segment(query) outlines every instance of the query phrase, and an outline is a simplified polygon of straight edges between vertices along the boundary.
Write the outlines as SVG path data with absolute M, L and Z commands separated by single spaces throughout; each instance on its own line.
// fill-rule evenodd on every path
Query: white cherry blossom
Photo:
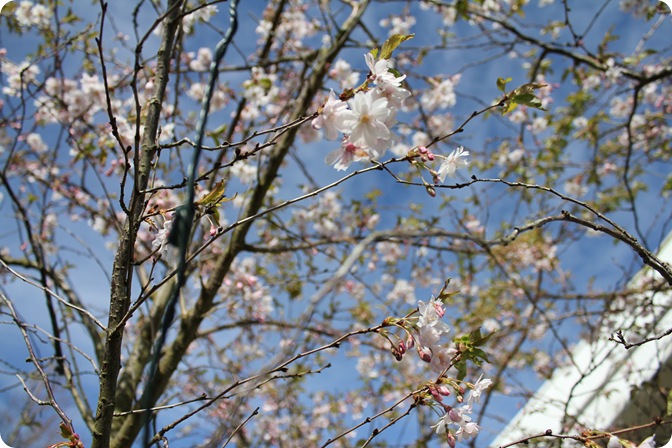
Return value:
M 335 125 L 340 125 L 341 132 L 349 135 L 349 140 L 358 145 L 368 147 L 374 150 L 378 154 L 372 155 L 375 157 L 382 155 L 391 143 L 391 133 L 385 122 L 389 118 L 390 112 L 387 99 L 381 97 L 375 100 L 371 92 L 363 92 L 359 91 L 348 103 L 351 109 L 341 113 L 341 121 Z
M 460 76 L 459 74 L 452 77 L 447 77 L 440 82 L 431 78 L 429 81 L 434 88 L 424 93 L 420 101 L 423 107 L 428 111 L 432 111 L 439 108 L 445 108 L 454 106 L 456 103 L 456 95 L 454 91 L 454 87 L 460 81 Z
M 384 79 L 390 75 L 395 76 L 388 72 L 390 65 L 390 61 L 386 59 L 375 60 L 374 56 L 370 53 L 365 53 L 365 61 L 368 67 L 370 72 L 369 79 L 375 82 L 384 82 Z
M 465 158 L 469 156 L 469 152 L 463 150 L 465 149 L 461 146 L 454 150 L 447 156 L 443 157 L 444 159 L 438 171 L 437 176 L 440 182 L 444 182 L 446 177 L 454 174 L 458 168 L 468 167 L 469 161 Z
M 152 243 L 152 246 L 159 251 L 160 254 L 165 252 L 168 242 L 168 237 L 172 228 L 172 219 L 165 219 L 162 230 L 161 228 Z
M 328 99 L 322 108 L 321 114 L 312 121 L 312 127 L 317 130 L 324 129 L 325 137 L 330 140 L 334 140 L 338 139 L 340 123 L 342 122 L 343 114 L 347 109 L 347 104 L 343 101 L 337 98 L 332 90 L 329 95 Z
M 472 406 L 473 402 L 480 403 L 480 399 L 482 392 L 490 387 L 493 383 L 491 379 L 487 378 L 483 379 L 481 374 L 478 380 L 474 385 L 472 390 L 470 391 L 466 401 L 468 406 Z

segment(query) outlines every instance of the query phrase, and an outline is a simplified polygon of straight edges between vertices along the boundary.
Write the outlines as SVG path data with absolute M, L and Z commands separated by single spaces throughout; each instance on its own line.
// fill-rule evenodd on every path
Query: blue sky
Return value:
M 486 65 L 464 69 L 471 61 L 482 59 L 483 53 L 437 52 L 425 59 L 421 71 L 429 75 L 452 75 L 459 72 L 463 75 L 457 88 L 459 101 L 454 113 L 461 116 L 467 115 L 478 106 L 470 97 L 476 97 L 488 104 L 497 95 L 495 81 L 498 76 L 512 76 L 514 85 L 526 82 L 524 72 L 517 60 L 503 58 Z M 602 253 L 604 258 L 636 268 L 630 251 L 604 237 L 583 240 L 568 248 L 564 258 L 575 260 L 571 266 L 577 283 L 583 284 L 591 277 L 604 280 L 605 286 L 621 274 L 617 263 L 596 264 L 586 253 Z M 441 202 L 431 200 L 416 188 L 402 187 L 393 184 L 392 179 L 383 172 L 354 178 L 340 186 L 339 190 L 345 198 L 361 196 L 361 192 L 375 186 L 388 193 L 380 202 L 387 206 L 416 202 L 431 210 L 437 208 Z M 611 28 L 617 29 L 622 39 L 610 46 L 626 54 L 635 48 L 642 34 L 651 23 L 633 29 L 618 10 L 618 2 L 611 1 L 587 38 L 588 45 L 600 40 L 605 32 Z M 88 262 L 88 255 L 68 253 L 66 257 L 77 264 L 77 288 L 83 296 L 92 298 L 94 304 L 104 311 L 107 296 L 100 293 L 105 276 L 96 264 Z M 441 147 L 445 151 L 459 143 L 468 147 L 475 159 L 484 154 L 488 139 L 497 137 L 502 127 L 492 118 L 486 121 L 478 119 L 470 124 L 465 135 Z M 301 157 L 323 185 L 340 178 L 343 174 L 323 165 L 324 156 L 335 146 L 334 142 L 321 141 L 301 149 Z M 34 308 L 43 306 L 44 296 L 28 285 L 17 283 L 6 286 L 11 297 L 26 297 L 18 306 L 23 316 L 30 316 L 35 325 L 48 326 L 46 316 L 33 313 Z M 243 23 L 235 42 L 244 53 L 255 41 L 253 16 L 260 16 L 264 1 L 243 2 L 240 13 Z M 6 340 L 3 359 L 17 366 L 25 357 L 22 343 L 17 337 L 17 330 L 5 320 L 0 328 L 0 338 Z M 18 40 L 2 29 L 4 21 L 0 25 L 0 46 L 8 49 L 8 58 L 19 61 L 37 42 L 29 32 Z M 382 41 L 387 33 L 378 23 L 380 19 L 400 10 L 407 2 L 388 2 L 372 8 L 365 18 L 374 34 Z M 103 239 L 87 229 L 84 222 L 71 229 L 93 247 L 104 266 L 111 266 L 112 252 L 103 248 Z M 128 12 L 133 2 L 109 2 L 109 15 L 121 31 L 132 35 Z M 433 42 L 435 29 L 441 25 L 439 16 L 427 23 L 417 24 L 412 30 L 417 35 L 409 44 L 419 46 Z M 572 21 L 578 29 L 584 29 L 594 16 L 594 2 L 575 2 L 572 6 Z M 525 21 L 544 23 L 549 17 L 556 18 L 560 5 L 553 5 L 545 8 L 531 8 Z M 655 242 L 663 236 L 669 226 L 662 222 L 653 222 L 654 214 L 642 214 L 644 229 L 652 225 L 651 241 Z M 365 69 L 362 49 L 352 49 L 342 53 L 355 68 Z M 77 13 L 85 17 L 94 17 L 98 15 L 97 5 L 77 0 Z M 218 36 L 214 32 L 206 33 L 193 43 L 195 49 L 202 45 L 215 46 Z M 656 190 L 652 189 L 640 203 L 643 209 L 654 209 L 658 199 Z M 289 186 L 296 172 L 284 174 L 289 187 L 280 195 L 286 198 L 293 197 L 298 190 Z M 235 88 L 247 78 L 241 73 L 221 78 Z M 666 21 L 656 35 L 656 39 L 666 38 L 672 31 L 671 19 Z M 496 408 L 513 410 L 521 400 L 502 400 Z M 0 388 L 16 385 L 16 379 L 10 376 L 0 375 Z M 509 205 L 503 203 L 490 209 L 491 216 L 506 212 Z M 220 5 L 216 23 L 226 23 L 226 5 Z M 0 405 L 8 413 L 13 406 L 10 400 L 0 396 Z M 452 191 L 458 202 L 469 195 L 471 191 Z M 576 147 L 569 150 L 578 157 L 585 157 L 585 147 Z M 467 27 L 460 23 L 452 31 L 458 36 L 467 32 Z M 228 58 L 225 64 L 241 64 L 241 59 L 230 51 L 233 62 Z M 326 374 L 325 378 L 342 378 L 343 373 L 335 370 Z M 6 396 L 18 397 L 24 393 L 15 386 Z M 151 39 L 144 49 L 148 56 L 157 43 Z M 496 431 L 499 423 L 488 419 L 488 431 Z M 211 116 L 211 128 L 227 111 Z M 11 209 L 6 200 L 0 207 L 2 213 L 9 214 Z M 153 21 L 153 14 L 140 16 L 145 25 Z M 522 381 L 529 382 L 537 381 L 528 371 Z M 72 238 L 63 234 L 69 245 L 78 246 Z M 95 382 L 92 378 L 91 398 L 95 398 Z M 10 239 L 14 237 L 12 233 L 3 233 L 0 238 Z M 538 37 L 538 30 L 532 27 L 528 32 Z M 488 186 L 490 190 L 505 189 L 499 186 Z M 108 39 L 113 33 L 109 26 L 106 30 Z M 554 75 L 558 80 L 561 74 L 559 70 Z M 483 176 L 494 173 L 474 173 Z M 617 217 L 627 219 L 627 213 Z M 489 440 L 486 432 L 483 442 Z M 558 98 L 563 94 L 559 88 Z M 470 171 L 461 178 L 466 179 Z M 385 218 L 393 216 L 392 211 Z

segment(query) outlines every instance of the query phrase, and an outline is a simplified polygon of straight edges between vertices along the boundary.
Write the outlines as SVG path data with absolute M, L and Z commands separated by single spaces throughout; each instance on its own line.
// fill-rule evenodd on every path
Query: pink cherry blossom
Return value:
M 341 147 L 333 151 L 326 156 L 325 161 L 328 165 L 333 165 L 336 170 L 346 170 L 353 161 L 358 161 L 367 158 L 369 154 L 365 149 L 350 142 L 348 139 L 344 138 L 341 144 Z

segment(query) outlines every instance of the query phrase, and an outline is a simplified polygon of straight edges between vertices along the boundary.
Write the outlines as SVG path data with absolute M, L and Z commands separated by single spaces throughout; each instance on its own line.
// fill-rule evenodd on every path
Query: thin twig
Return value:
M 332 348 L 340 346 L 342 342 L 353 336 L 363 334 L 372 333 L 376 333 L 387 325 L 379 325 L 369 328 L 352 331 L 326 344 L 311 350 L 297 354 L 281 363 L 269 370 L 235 382 L 231 384 L 221 392 L 196 409 L 162 428 L 149 442 L 150 445 L 161 440 L 166 433 L 175 427 L 213 404 L 217 401 L 229 397 L 230 392 L 239 387 L 251 383 L 254 385 L 248 390 L 254 389 L 261 385 L 269 382 L 273 380 L 285 377 L 285 375 L 272 376 L 274 373 L 285 372 L 288 366 L 298 360 L 319 352 Z M 319 373 L 322 369 L 314 372 L 310 371 L 310 373 Z
M 49 288 L 39 284 L 25 277 L 10 267 L 0 258 L 0 264 L 13 275 L 19 279 L 47 293 L 59 301 L 65 306 L 74 310 L 86 316 L 94 322 L 101 330 L 105 331 L 106 327 L 90 312 L 80 307 L 73 304 L 60 296 Z
M 237 432 L 239 432 L 245 424 L 255 416 L 258 415 L 259 407 L 257 407 L 244 421 L 240 423 L 230 435 L 227 439 L 222 448 L 226 447 L 231 440 Z
M 21 332 L 27 349 L 29 354 L 29 358 L 34 365 L 39 374 L 48 396 L 48 401 L 38 400 L 30 391 L 21 377 L 17 375 L 25 390 L 31 398 L 40 406 L 51 406 L 65 425 L 69 428 L 73 429 L 72 422 L 58 404 L 56 400 L 47 374 L 42 368 L 33 348 L 33 346 L 24 324 L 20 319 L 11 301 L 6 297 L 4 293 L 0 292 L 0 299 L 6 304 L 15 323 Z
M 153 407 L 149 409 L 134 409 L 130 411 L 120 412 L 115 412 L 113 417 L 120 417 L 133 414 L 137 414 L 149 411 L 153 412 L 163 410 L 170 409 L 178 407 L 207 399 L 207 395 L 204 393 L 198 397 L 193 399 L 171 404 L 167 405 Z

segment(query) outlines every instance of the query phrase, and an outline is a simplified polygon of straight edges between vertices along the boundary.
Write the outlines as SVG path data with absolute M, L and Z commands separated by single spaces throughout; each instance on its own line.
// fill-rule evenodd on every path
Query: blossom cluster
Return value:
M 337 140 L 342 133 L 341 146 L 327 155 L 324 161 L 338 170 L 346 170 L 352 162 L 379 159 L 395 142 L 396 138 L 390 129 L 397 121 L 397 113 L 403 108 L 405 100 L 410 96 L 410 92 L 402 85 L 406 75 L 399 75 L 393 70 L 390 59 L 377 58 L 371 53 L 366 53 L 365 60 L 369 71 L 366 81 L 356 89 L 348 89 L 338 98 L 332 89 L 327 100 L 319 109 L 319 115 L 311 121 L 313 129 L 322 131 L 328 140 Z M 434 183 L 444 182 L 447 176 L 452 176 L 458 168 L 468 166 L 469 152 L 460 147 L 452 151 L 448 156 L 436 155 L 424 146 L 420 145 L 403 154 L 410 158 L 419 158 L 421 162 L 433 161 L 438 157 L 443 161 L 437 171 L 426 167 L 431 173 Z M 422 101 L 428 110 L 455 105 L 455 97 L 451 86 L 460 78 L 458 76 L 436 84 L 437 93 L 428 96 L 433 102 L 424 97 Z M 343 85 L 344 80 L 351 79 L 349 65 L 331 74 Z M 394 154 L 399 153 L 395 145 Z
M 475 422 L 473 422 L 470 415 L 473 411 L 473 402 L 479 403 L 482 392 L 490 387 L 494 383 L 489 379 L 483 379 L 481 375 L 478 381 L 474 383 L 470 391 L 464 404 L 459 407 L 452 407 L 441 403 L 445 411 L 445 413 L 436 424 L 431 427 L 436 429 L 437 434 L 445 434 L 448 445 L 452 448 L 456 446 L 456 441 L 460 441 L 471 438 L 476 436 L 480 430 L 480 426 Z M 438 386 L 437 389 L 444 388 L 437 393 L 433 393 L 433 397 L 438 397 L 440 403 L 442 395 L 446 394 L 445 386 Z M 450 431 L 451 427 L 455 429 L 454 434 Z
M 450 326 L 441 319 L 445 313 L 444 305 L 437 299 L 433 299 L 426 303 L 418 301 L 418 310 L 420 315 L 415 329 L 416 333 L 411 341 L 417 346 L 419 355 L 424 361 L 429 363 L 431 369 L 437 373 L 441 373 L 449 367 L 451 361 L 456 354 L 456 349 L 450 345 L 446 345 L 442 343 L 442 337 L 446 335 L 450 330 Z
M 354 161 L 379 158 L 389 149 L 395 137 L 389 129 L 396 123 L 396 114 L 401 108 L 404 101 L 411 93 L 401 85 L 406 76 L 398 76 L 390 71 L 391 63 L 388 59 L 376 59 L 371 53 L 367 53 L 364 58 L 370 71 L 366 83 L 347 102 L 337 98 L 332 91 L 322 109 L 320 115 L 313 120 L 312 124 L 315 129 L 324 129 L 325 137 L 331 140 L 338 138 L 339 132 L 344 134 L 340 148 L 330 153 L 326 158 L 326 162 L 339 170 L 345 170 Z
M 261 321 L 266 319 L 274 312 L 274 304 L 270 288 L 266 285 L 263 278 L 258 275 L 263 269 L 254 257 L 248 257 L 241 260 L 236 260 L 233 264 L 230 272 L 225 278 L 219 290 L 222 297 L 237 298 L 227 301 L 227 314 L 236 315 Z
M 451 344 L 447 344 L 442 340 L 450 330 L 449 325 L 441 319 L 446 312 L 442 302 L 438 299 L 433 298 L 428 302 L 418 301 L 418 317 L 416 322 L 406 330 L 411 330 L 411 336 L 405 344 L 401 343 L 399 349 L 392 350 L 399 360 L 405 351 L 415 346 L 421 359 L 430 364 L 430 368 L 442 378 L 457 358 L 458 350 Z M 441 382 L 429 386 L 429 391 L 435 402 L 443 408 L 444 414 L 438 422 L 432 426 L 438 434 L 444 433 L 450 447 L 454 447 L 456 442 L 476 436 L 480 429 L 479 425 L 473 421 L 470 415 L 473 411 L 473 403 L 479 403 L 482 392 L 492 385 L 492 381 L 481 376 L 477 382 L 470 386 L 471 390 L 463 402 L 461 398 L 462 389 L 458 401 L 463 403 L 458 407 L 443 403 L 444 398 L 450 395 L 450 388 Z
M 309 50 L 306 45 L 306 40 L 316 34 L 320 28 L 319 21 L 306 14 L 306 8 L 304 2 L 298 1 L 291 1 L 282 13 L 280 20 L 274 19 L 275 6 L 270 2 L 262 16 L 255 31 L 259 38 L 258 43 L 262 44 L 267 41 L 268 37 L 272 35 L 276 37 L 272 41 L 272 49 L 276 49 L 282 41 L 283 50 L 291 52 L 302 53 Z
M 194 7 L 186 14 L 182 18 L 181 24 L 183 32 L 187 35 L 193 34 L 196 23 L 208 23 L 217 14 L 218 10 L 217 5 L 208 5 L 206 6 L 202 6 Z M 163 32 L 163 22 L 159 22 L 153 31 L 153 34 L 157 36 L 161 36 Z M 187 8 L 191 8 L 190 4 Z
M 34 3 L 30 1 L 24 0 L 19 3 L 15 12 L 15 16 L 19 24 L 24 27 L 36 26 L 40 28 L 47 28 L 50 26 L 52 15 L 52 11 L 43 5 Z

